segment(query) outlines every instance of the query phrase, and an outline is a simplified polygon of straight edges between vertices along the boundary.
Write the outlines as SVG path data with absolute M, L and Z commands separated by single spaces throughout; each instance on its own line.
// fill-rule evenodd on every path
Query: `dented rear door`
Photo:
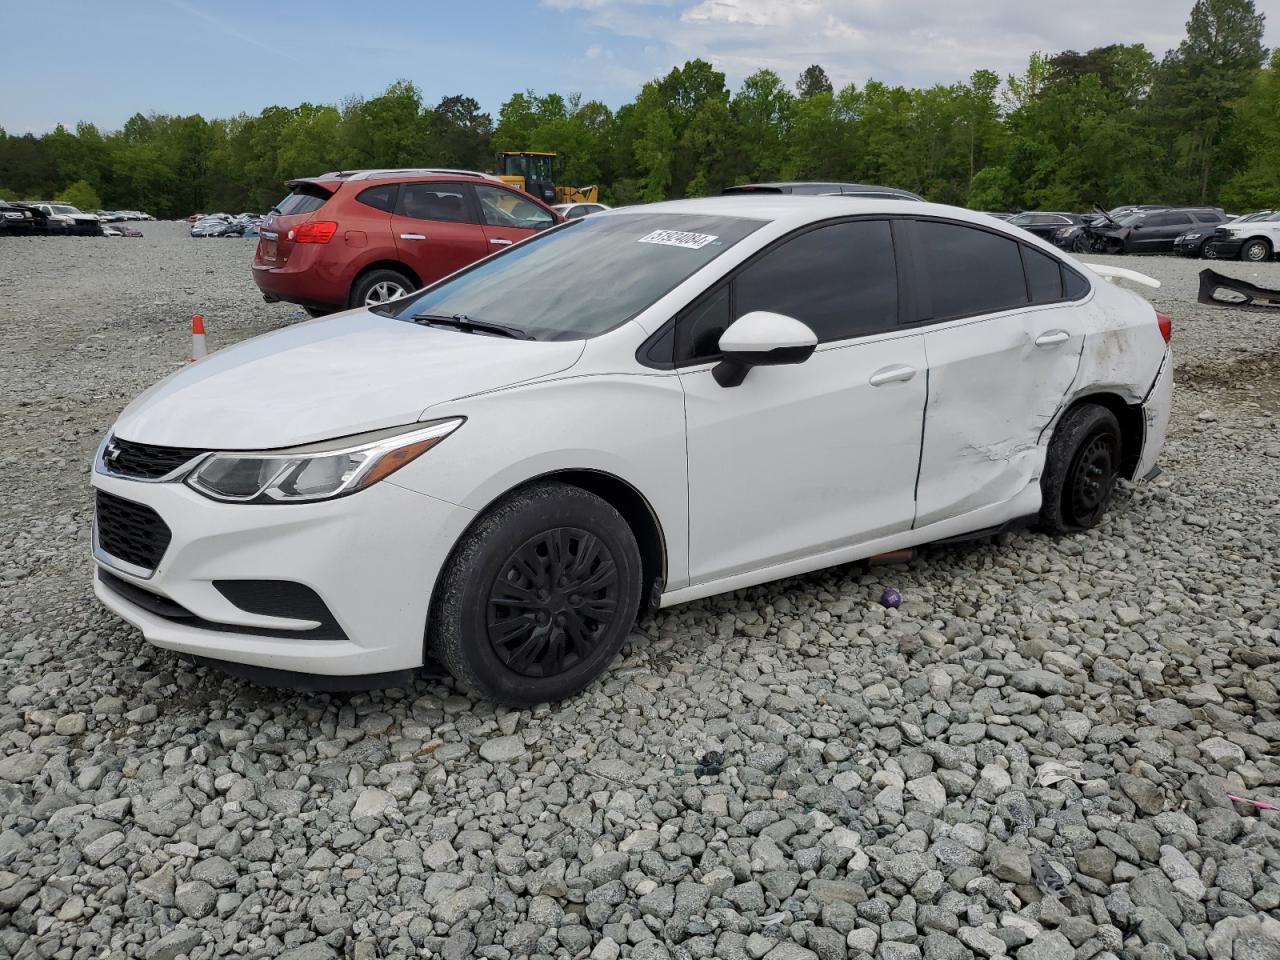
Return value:
M 1001 234 L 953 224 L 919 224 L 913 234 L 924 329 L 924 344 L 928 367 L 928 391 L 917 493 L 916 528 L 1010 500 L 1039 477 L 1045 456 L 1037 441 L 1072 385 L 1079 367 L 1086 326 L 1080 304 L 1068 299 L 1059 261 L 1031 245 L 1021 244 Z

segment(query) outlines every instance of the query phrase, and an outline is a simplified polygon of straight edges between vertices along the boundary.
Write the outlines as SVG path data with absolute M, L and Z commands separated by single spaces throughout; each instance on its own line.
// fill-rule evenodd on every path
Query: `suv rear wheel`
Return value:
M 367 272 L 359 277 L 352 288 L 349 300 L 349 307 L 374 306 L 405 296 L 417 288 L 405 274 L 389 268 L 378 268 Z

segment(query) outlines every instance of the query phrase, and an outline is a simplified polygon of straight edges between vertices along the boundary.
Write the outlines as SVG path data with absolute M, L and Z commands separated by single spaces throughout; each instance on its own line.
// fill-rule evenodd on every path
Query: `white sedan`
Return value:
M 1169 321 L 1141 297 L 1017 228 L 955 207 L 852 198 L 748 195 L 634 206 L 568 222 L 478 262 L 404 299 L 301 324 L 241 343 L 183 369 L 134 400 L 109 430 L 94 462 L 96 595 L 155 644 L 273 680 L 368 686 L 396 682 L 434 656 L 471 690 L 510 705 L 559 700 L 589 685 L 616 657 L 639 613 L 870 556 L 1031 519 L 1055 534 L 1098 524 L 1117 481 L 1152 474 L 1164 441 L 1173 387 Z
M 576 219 L 612 209 L 609 205 L 597 202 L 580 202 L 576 203 L 566 203 L 553 205 L 552 209 L 558 212 L 566 219 Z

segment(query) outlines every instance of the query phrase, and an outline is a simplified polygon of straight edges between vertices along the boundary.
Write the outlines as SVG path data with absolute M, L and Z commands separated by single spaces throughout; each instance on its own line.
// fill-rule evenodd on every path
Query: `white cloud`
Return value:
M 990 68 L 1003 75 L 1024 70 L 1031 51 L 1083 50 L 1108 43 L 1144 43 L 1158 58 L 1180 41 L 1193 0 L 1077 0 L 1069 4 L 1031 0 L 700 0 L 542 0 L 549 8 L 582 11 L 595 29 L 641 42 L 654 50 L 643 65 L 658 74 L 694 56 L 709 59 L 727 74 L 731 86 L 761 67 L 774 69 L 790 84 L 810 63 L 820 63 L 838 86 L 874 78 L 889 83 L 916 86 L 963 81 L 977 68 Z M 1258 9 L 1270 15 L 1270 37 L 1280 43 L 1280 0 L 1258 0 Z

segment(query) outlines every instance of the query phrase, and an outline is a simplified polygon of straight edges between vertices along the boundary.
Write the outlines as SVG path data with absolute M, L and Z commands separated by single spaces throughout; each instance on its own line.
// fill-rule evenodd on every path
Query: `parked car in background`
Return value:
M 1214 230 L 1203 226 L 1197 226 L 1190 231 L 1180 235 L 1174 241 L 1173 252 L 1178 255 L 1189 257 L 1200 257 L 1204 252 L 1206 241 L 1213 236 Z M 1222 226 L 1268 220 L 1278 215 L 1278 211 L 1264 210 L 1234 218 Z
M 1007 222 L 1052 243 L 1055 235 L 1062 229 L 1082 225 L 1087 219 L 1080 214 L 1061 212 L 1023 211 L 1009 218 Z
M 852 195 L 867 199 L 891 199 L 924 201 L 919 195 L 899 188 L 852 183 L 830 182 L 789 181 L 734 185 L 723 189 L 720 195 L 767 194 L 837 195 Z
M 487 174 L 425 169 L 342 171 L 289 182 L 290 192 L 259 225 L 259 240 L 253 263 L 253 275 L 266 300 L 296 302 L 316 316 L 353 306 L 376 305 L 404 295 L 564 220 L 561 215 L 539 200 Z
M 406 674 L 436 656 L 466 688 L 498 702 L 526 705 L 563 700 L 595 681 L 624 645 L 638 613 L 1032 517 L 1054 534 L 1091 528 L 1103 518 L 1118 480 L 1150 476 L 1163 446 L 1172 398 L 1171 323 L 1138 294 L 1101 279 L 1118 271 L 1065 260 L 1032 235 L 958 208 L 892 201 L 743 195 L 629 207 L 573 220 L 462 269 L 417 294 L 240 343 L 180 370 L 130 404 L 109 430 L 93 462 L 95 594 L 158 646 L 259 671 L 324 673 L 329 681 L 406 686 Z M 339 183 L 299 182 L 295 196 L 322 202 L 283 229 L 346 236 L 347 202 L 442 214 L 455 196 L 467 211 L 484 181 L 427 177 L 387 184 L 374 177 Z M 435 209 L 400 206 L 407 189 Z M 423 234 L 460 220 L 416 220 Z M 519 218 L 546 220 L 540 205 Z
M 23 205 L 0 200 L 0 235 L 30 235 L 36 231 L 36 220 L 33 211 L 28 207 Z
M 1013 218 L 1017 214 L 1010 212 L 998 212 L 986 211 L 982 214 L 1003 221 L 1007 221 Z
M 554 204 L 550 207 L 566 219 L 576 219 L 596 213 L 611 209 L 608 205 L 596 202 Z
M 48 220 L 48 225 L 51 232 L 59 232 L 75 235 L 94 236 L 101 234 L 101 221 L 95 215 L 82 212 L 72 205 L 46 201 L 38 201 L 27 205 L 43 210 Z
M 190 236 L 198 238 L 223 236 L 234 229 L 233 219 L 228 214 L 216 213 L 203 216 L 190 227 Z
M 1054 235 L 1054 242 L 1061 246 L 1067 246 L 1074 251 L 1110 254 L 1148 254 L 1173 252 L 1176 238 L 1194 228 L 1206 228 L 1210 230 L 1229 219 L 1221 209 L 1197 207 L 1138 210 L 1117 218 L 1108 215 L 1085 226 L 1077 233 Z
M 1244 217 L 1217 227 L 1204 241 L 1203 254 L 1208 259 L 1240 259 L 1256 263 L 1272 259 L 1280 247 L 1280 212 L 1271 212 L 1263 216 Z

